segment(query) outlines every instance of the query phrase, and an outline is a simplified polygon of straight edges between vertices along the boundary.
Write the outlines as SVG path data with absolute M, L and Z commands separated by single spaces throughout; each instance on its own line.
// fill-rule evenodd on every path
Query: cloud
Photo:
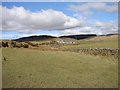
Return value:
M 103 34 L 115 33 L 118 33 L 118 23 L 116 22 L 103 22 L 97 21 L 96 20 L 95 25 L 96 30 L 97 28 L 102 31 L 100 32 Z
M 61 32 L 61 35 L 67 35 L 82 34 L 91 34 L 104 35 L 109 34 L 118 33 L 118 27 L 117 23 L 113 22 L 105 22 L 97 21 L 91 25 L 87 25 L 83 27 L 72 29 L 66 29 L 66 30 Z
M 117 12 L 118 11 L 118 7 L 117 3 L 113 3 L 112 5 L 106 3 L 102 3 L 98 2 L 99 3 L 93 2 L 92 3 L 88 3 L 73 5 L 71 5 L 67 8 L 70 8 L 68 9 L 78 13 L 80 12 L 84 14 L 89 14 L 93 13 L 92 10 L 97 10 L 107 12 Z
M 19 34 L 18 36 L 12 35 L 10 36 L 14 36 L 14 38 L 24 36 L 34 35 L 38 34 L 38 35 L 42 33 L 40 32 L 48 31 L 49 29 L 50 33 L 47 35 L 51 35 L 58 36 L 63 35 L 82 34 L 95 34 L 100 35 L 104 34 L 117 33 L 118 31 L 118 26 L 116 22 L 109 22 L 95 21 L 91 23 L 90 18 L 88 18 L 85 16 L 83 16 L 79 13 L 77 12 L 83 12 L 86 14 L 94 13 L 90 10 L 94 9 L 107 12 L 115 12 L 117 11 L 116 6 L 116 4 L 109 5 L 105 3 L 85 3 L 81 5 L 74 5 L 69 8 L 74 11 L 78 13 L 73 13 L 73 17 L 69 16 L 65 14 L 61 11 L 57 11 L 52 9 L 45 10 L 41 10 L 36 12 L 33 12 L 24 8 L 25 7 L 15 7 L 9 8 L 0 6 L 0 13 L 1 13 L 2 11 L 2 15 L 0 14 L 0 17 L 2 18 L 2 22 L 0 22 L 2 25 L 2 31 L 11 32 L 13 31 L 18 32 L 22 32 L 22 34 L 20 33 Z M 56 31 L 54 30 L 58 31 L 56 33 L 52 34 L 51 31 Z M 9 37 L 9 35 L 7 36 L 4 37 Z M 114 6 L 116 7 L 113 7 Z
M 2 27 L 3 31 L 14 31 L 26 33 L 35 31 L 40 30 L 61 30 L 73 28 L 82 26 L 83 25 L 83 21 L 81 21 L 73 17 L 68 16 L 66 15 L 61 11 L 57 11 L 52 9 L 37 11 L 38 12 L 33 12 L 29 10 L 27 10 L 23 7 L 18 7 L 14 6 L 14 7 L 10 9 L 6 7 L 2 7 L 2 5 L 0 8 L 2 8 Z

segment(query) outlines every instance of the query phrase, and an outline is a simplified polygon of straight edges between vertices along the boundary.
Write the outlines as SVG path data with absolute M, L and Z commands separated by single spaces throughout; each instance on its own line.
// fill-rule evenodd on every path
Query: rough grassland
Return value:
M 2 49 L 0 47 L 0 90 L 2 87 Z
M 80 43 L 77 45 L 65 45 L 61 46 L 61 49 L 69 49 L 82 48 L 112 48 L 113 49 L 118 48 L 118 40 L 112 40 L 98 41 L 91 41 L 79 40 L 78 42 Z
M 72 52 L 52 51 L 43 51 L 24 49 L 17 49 L 3 48 L 3 55 L 2 59 L 3 69 L 3 88 L 8 88 L 12 87 L 19 88 L 31 87 L 33 88 L 47 87 L 51 88 L 58 87 L 73 87 L 88 88 L 86 87 L 93 88 L 98 87 L 102 88 L 103 87 L 107 87 L 111 88 L 118 87 L 118 64 L 117 60 L 110 58 L 106 57 L 94 56 Z

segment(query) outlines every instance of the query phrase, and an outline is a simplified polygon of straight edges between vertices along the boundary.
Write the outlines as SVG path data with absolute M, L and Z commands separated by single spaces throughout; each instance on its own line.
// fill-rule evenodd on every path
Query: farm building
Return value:
M 66 44 L 74 44 L 76 42 L 73 40 L 60 40 L 56 42 L 59 42 L 57 43 Z

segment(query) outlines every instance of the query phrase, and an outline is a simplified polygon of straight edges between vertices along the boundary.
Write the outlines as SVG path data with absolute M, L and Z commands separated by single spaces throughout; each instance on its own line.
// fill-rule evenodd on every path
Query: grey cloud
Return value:
M 91 25 L 86 26 L 73 29 L 66 29 L 66 30 L 61 32 L 61 34 L 65 35 L 64 34 L 66 35 L 75 34 L 91 34 L 104 35 L 109 34 L 118 33 L 118 27 L 117 23 L 113 22 L 115 23 L 107 22 L 96 21 L 96 22 Z
M 75 5 L 70 5 L 68 8 L 68 9 L 73 11 L 76 12 L 82 12 L 84 14 L 91 14 L 93 9 L 101 11 L 110 12 L 117 12 L 118 10 L 118 5 L 119 4 L 115 3 L 112 5 L 108 5 L 107 3 L 103 3 L 97 2 L 98 3 L 94 2 L 90 2 L 92 3 L 86 3 L 78 5 L 79 4 Z

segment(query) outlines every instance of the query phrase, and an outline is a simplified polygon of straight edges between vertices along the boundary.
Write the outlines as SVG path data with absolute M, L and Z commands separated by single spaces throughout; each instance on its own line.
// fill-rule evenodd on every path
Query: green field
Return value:
M 64 49 L 69 49 L 82 48 L 114 48 L 112 49 L 118 48 L 118 40 L 117 39 L 113 40 L 115 39 L 111 40 L 107 40 L 101 41 L 93 41 L 85 40 L 81 40 L 77 41 L 80 43 L 77 45 L 61 45 L 61 47 L 59 48 Z
M 1 60 L 2 56 L 2 49 L 0 47 L 0 90 L 2 87 L 2 58 Z
M 83 54 L 72 52 L 52 51 L 43 51 L 27 49 L 20 48 L 22 49 L 12 48 L 3 48 L 2 64 L 3 66 L 3 88 L 12 88 L 10 87 L 19 88 L 40 88 L 44 87 L 47 88 L 47 87 L 51 88 L 55 88 L 55 87 L 59 88 L 67 87 L 71 88 L 73 87 L 78 88 L 76 87 L 83 88 L 93 88 L 97 87 L 102 88 L 113 88 L 118 87 L 118 64 L 117 59 L 106 57 L 98 56 L 94 56 Z

